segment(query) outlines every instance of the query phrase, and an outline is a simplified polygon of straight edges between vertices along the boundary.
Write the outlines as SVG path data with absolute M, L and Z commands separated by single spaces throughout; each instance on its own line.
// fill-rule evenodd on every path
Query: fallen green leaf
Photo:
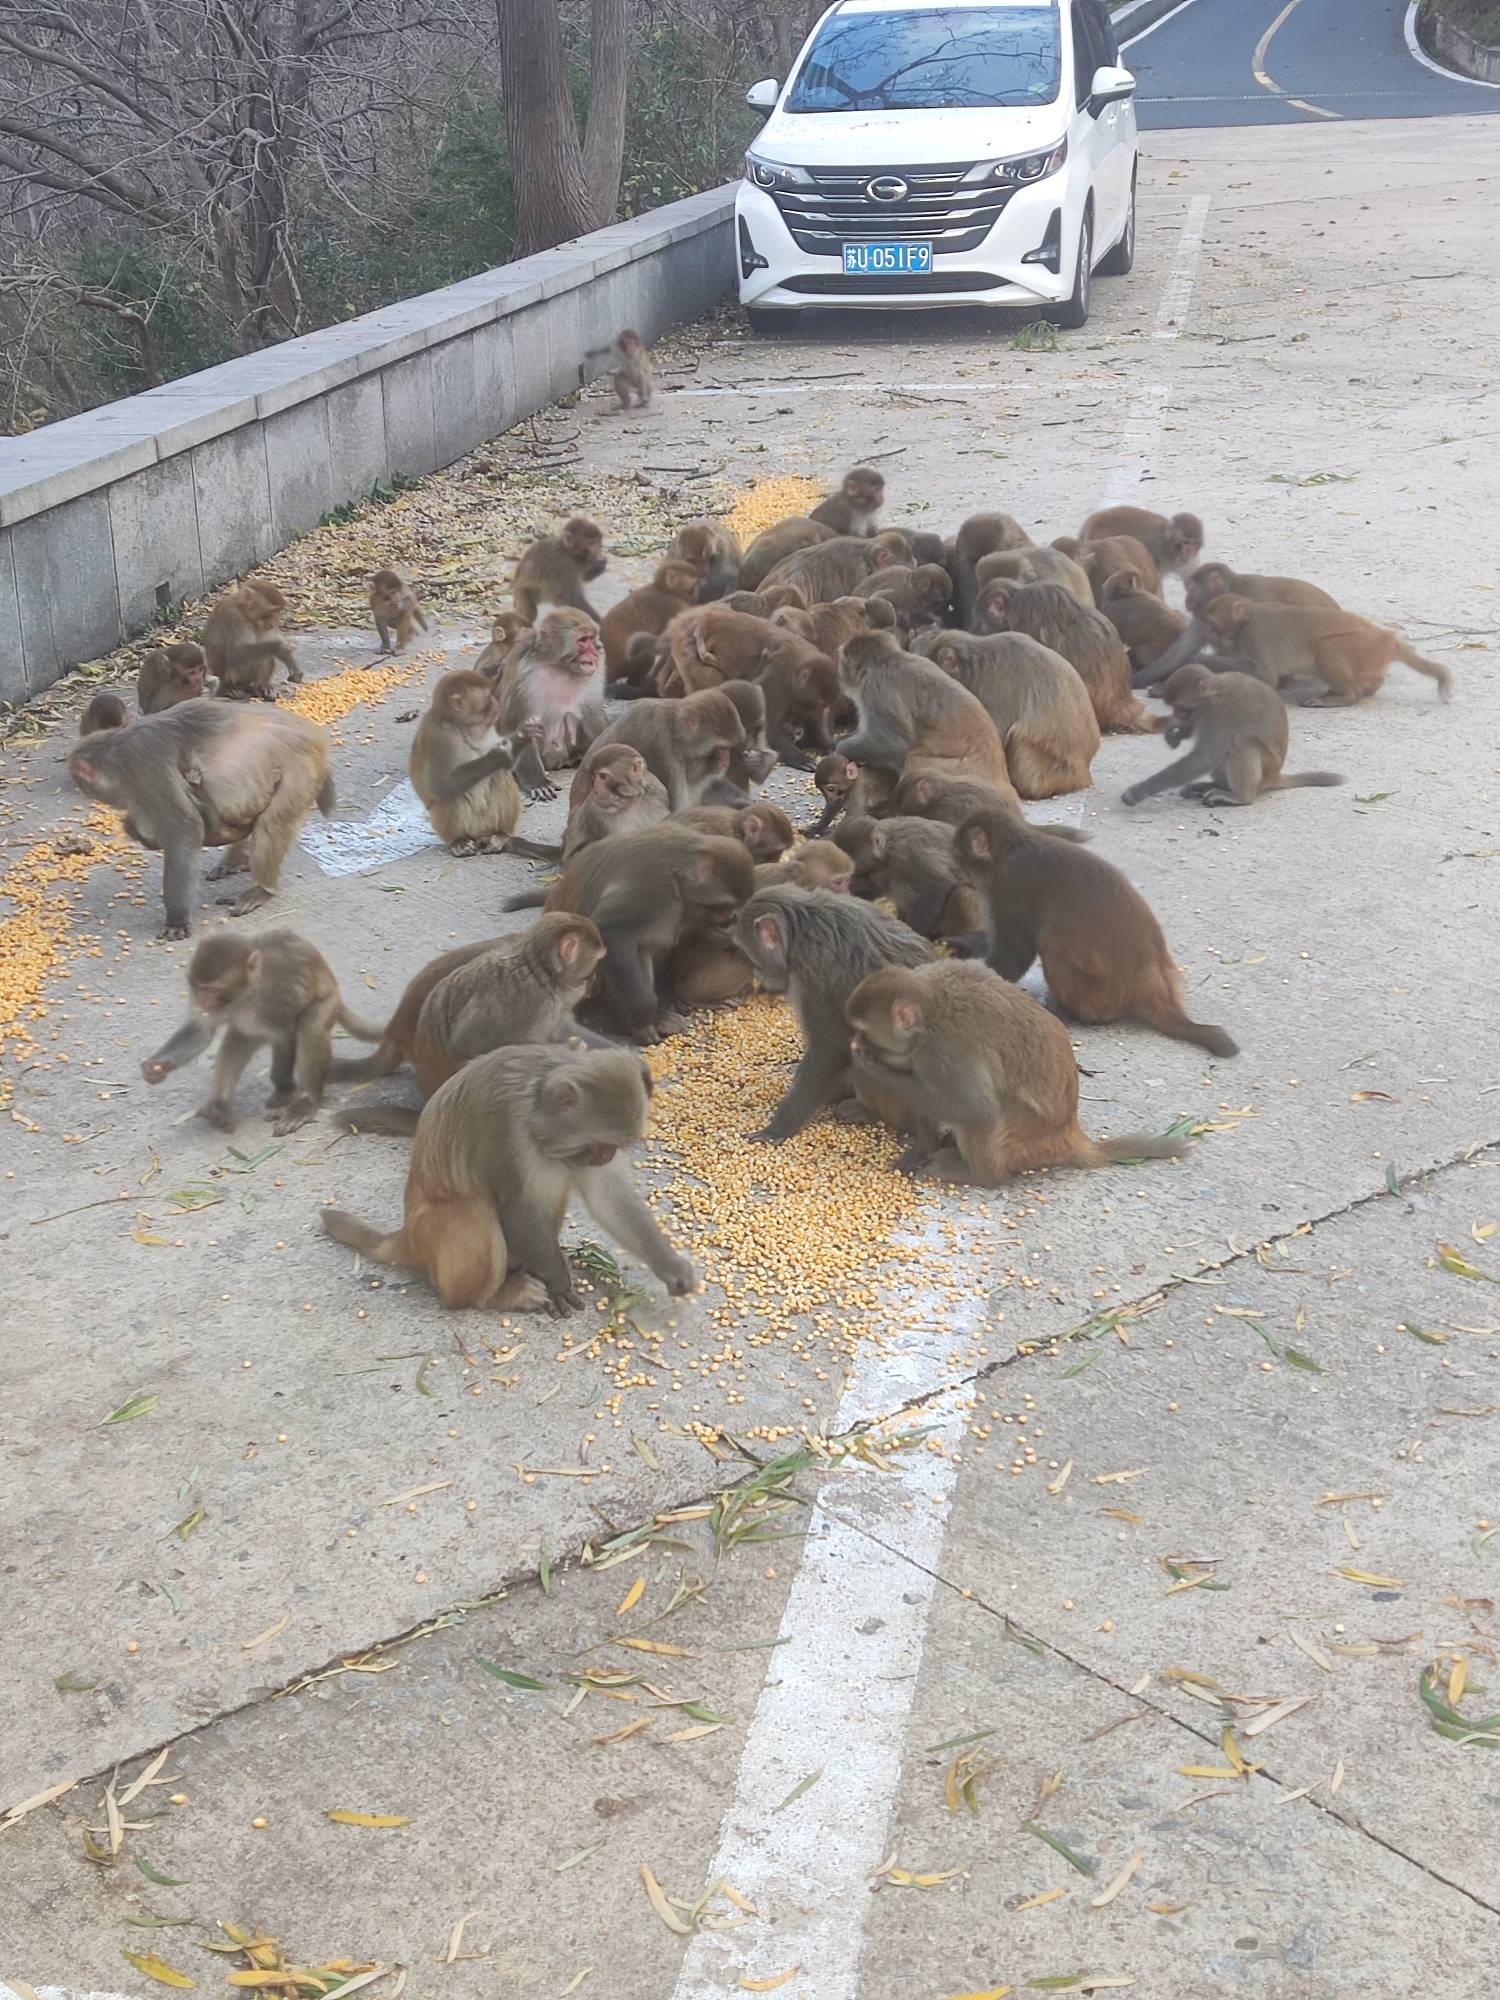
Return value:
M 187 1878 L 173 1878 L 158 1869 L 144 1856 L 136 1856 L 136 1864 L 141 1873 L 149 1880 L 158 1886 L 169 1887 L 185 1886 Z
M 779 1813 L 802 1797 L 818 1784 L 824 1774 L 824 1767 L 819 1767 L 801 1780 L 772 1811 L 773 1815 Z
M 1079 1872 L 1092 1878 L 1097 1872 L 1097 1863 L 1079 1854 L 1059 1838 L 1033 1820 L 1029 1820 L 1024 1823 L 1024 1828 L 1051 1847 Z
M 987 1728 L 958 1735 L 935 1744 L 926 1747 L 924 1754 L 937 1754 L 951 1750 L 989 1738 L 999 1732 L 994 1728 Z
M 545 1690 L 549 1683 L 516 1671 L 508 1669 L 480 1656 L 474 1656 L 477 1664 L 483 1671 L 509 1685 L 517 1688 L 529 1690 Z
M 154 1392 L 138 1392 L 115 1409 L 101 1421 L 99 1428 L 126 1422 L 151 1414 L 155 1408 L 157 1399 Z

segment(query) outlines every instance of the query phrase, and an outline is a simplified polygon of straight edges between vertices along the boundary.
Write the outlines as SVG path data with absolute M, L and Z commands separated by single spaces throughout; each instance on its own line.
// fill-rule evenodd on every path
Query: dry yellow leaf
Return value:
M 1233 1779 L 1241 1774 L 1232 1766 L 1214 1767 L 1203 1765 L 1177 1767 L 1178 1774 L 1203 1779 Z
M 336 1823 L 366 1828 L 381 1829 L 398 1828 L 409 1823 L 408 1818 L 401 1816 L 373 1814 L 339 1809 L 329 1809 L 326 1814 L 327 1819 Z
M 1091 1899 L 1091 1906 L 1096 1909 L 1105 1908 L 1113 1902 L 1128 1884 L 1145 1858 L 1145 1849 L 1136 1852 L 1104 1890 Z
M 1020 1913 L 1046 1905 L 1063 1898 L 1069 1893 L 1065 1887 L 1059 1886 L 1049 1889 L 1025 1900 L 1014 1906 L 1014 1913 Z
M 292 1614 L 286 1614 L 280 1620 L 251 1638 L 241 1643 L 241 1650 L 248 1652 L 256 1649 L 276 1637 L 292 1623 Z
M 1403 1580 L 1372 1574 L 1346 1566 L 1339 1566 L 1335 1572 L 1357 1583 L 1379 1588 L 1404 1589 L 1406 1586 Z
M 167 1964 L 155 1954 L 137 1953 L 123 1948 L 122 1954 L 136 1969 L 156 1982 L 175 1988 L 189 1990 L 194 1989 L 195 1983 L 191 1978 Z
M 639 1870 L 646 1893 L 653 1908 L 666 1926 L 676 1934 L 686 1936 L 691 1934 L 691 1927 L 673 1907 L 646 1863 L 640 1863 Z
M 957 1995 L 947 1996 L 947 2000 L 1002 2000 L 1013 1991 L 1009 1984 Z
M 633 1650 L 668 1656 L 686 1658 L 694 1658 L 698 1656 L 686 1649 L 666 1643 L 639 1638 L 627 1638 L 620 1642 L 625 1647 Z
M 644 1577 L 638 1577 L 631 1585 L 617 1609 L 617 1616 L 625 1616 L 638 1604 L 646 1589 L 646 1581 Z
M 749 1992 L 762 1993 L 774 1991 L 786 1985 L 801 1972 L 801 1966 L 797 1965 L 780 1974 L 763 1979 L 741 1978 L 738 1982 L 739 1989 Z
M 1449 1677 L 1447 1698 L 1450 1706 L 1456 1707 L 1462 1697 L 1466 1686 L 1468 1669 L 1468 1660 L 1466 1655 L 1456 1654 Z
M 595 1737 L 593 1741 L 596 1747 L 608 1747 L 621 1742 L 641 1730 L 650 1727 L 653 1717 L 639 1717 L 614 1733 Z

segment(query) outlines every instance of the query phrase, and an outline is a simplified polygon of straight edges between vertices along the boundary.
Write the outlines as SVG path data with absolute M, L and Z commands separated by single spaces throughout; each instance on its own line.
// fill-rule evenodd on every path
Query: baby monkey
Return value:
M 622 410 L 632 408 L 632 397 L 640 408 L 650 407 L 653 390 L 652 358 L 638 331 L 626 328 L 618 332 L 611 352 L 612 382 Z
M 361 1040 L 379 1042 L 383 1030 L 353 1014 L 344 1002 L 332 970 L 314 946 L 289 928 L 249 937 L 213 934 L 196 946 L 188 971 L 191 1012 L 174 1034 L 140 1066 L 144 1079 L 152 1085 L 194 1060 L 224 1030 L 214 1069 L 212 1093 L 198 1115 L 223 1132 L 234 1130 L 233 1095 L 241 1073 L 258 1046 L 270 1044 L 272 1093 L 266 1105 L 278 1137 L 294 1131 L 312 1117 L 320 1104 L 331 1055 L 331 1032 L 336 1023 Z
M 413 587 L 396 570 L 387 567 L 376 570 L 369 578 L 369 599 L 382 653 L 397 653 L 403 649 L 417 630 L 428 631 L 428 621 Z

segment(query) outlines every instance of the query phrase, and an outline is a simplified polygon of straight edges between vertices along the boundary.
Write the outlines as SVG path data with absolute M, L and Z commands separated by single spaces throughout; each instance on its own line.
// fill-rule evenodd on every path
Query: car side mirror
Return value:
M 1090 114 L 1095 117 L 1108 104 L 1125 100 L 1133 95 L 1137 86 L 1133 73 L 1120 65 L 1102 65 L 1096 69 L 1092 79 L 1088 107 Z
M 774 109 L 780 90 L 780 83 L 774 77 L 763 79 L 753 84 L 745 93 L 745 103 L 752 108 L 764 112 L 768 112 Z

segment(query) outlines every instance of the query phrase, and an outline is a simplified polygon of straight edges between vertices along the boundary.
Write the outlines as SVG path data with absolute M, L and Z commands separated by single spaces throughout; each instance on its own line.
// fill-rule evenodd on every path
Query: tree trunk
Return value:
M 583 165 L 596 227 L 606 227 L 617 218 L 625 133 L 629 72 L 627 41 L 626 0 L 591 0 L 590 91 L 583 151 Z
M 518 228 L 515 255 L 521 258 L 587 232 L 594 226 L 594 216 L 570 95 L 556 0 L 497 0 L 501 82 L 509 155 L 516 196 Z

